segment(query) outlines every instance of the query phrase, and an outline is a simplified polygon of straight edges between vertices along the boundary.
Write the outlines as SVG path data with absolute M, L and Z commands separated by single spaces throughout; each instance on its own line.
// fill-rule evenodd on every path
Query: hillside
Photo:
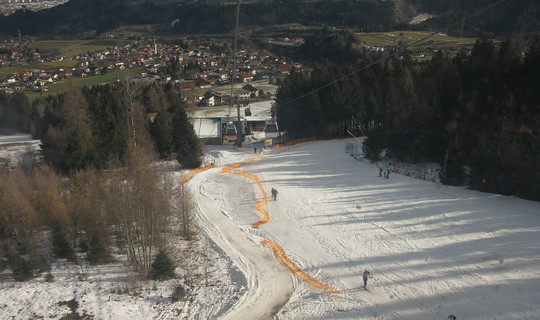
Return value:
M 498 4 L 488 13 L 482 14 L 458 26 L 453 32 L 457 34 L 477 35 L 479 31 L 501 35 L 516 33 L 529 37 L 540 30 L 539 23 L 540 4 L 535 0 L 502 1 L 487 0 L 471 2 L 467 1 L 428 1 L 416 0 L 382 1 L 369 0 L 355 1 L 338 0 L 332 1 L 311 1 L 303 0 L 281 1 L 251 1 L 243 2 L 240 13 L 240 23 L 243 28 L 256 27 L 265 27 L 289 23 L 299 23 L 306 26 L 350 28 L 360 31 L 382 31 L 409 27 L 408 22 L 421 13 L 427 13 L 435 17 L 413 27 L 418 29 L 445 28 L 470 14 L 489 7 L 494 3 Z M 20 30 L 23 35 L 52 35 L 68 37 L 79 37 L 105 33 L 121 26 L 132 25 L 147 25 L 149 32 L 172 35 L 177 34 L 190 34 L 229 33 L 234 25 L 235 1 L 178 1 L 82 0 L 71 0 L 65 4 L 46 10 L 35 12 L 21 10 L 9 16 L 0 17 L 0 28 L 4 35 L 16 36 Z
M 239 169 L 256 175 L 267 194 L 272 187 L 280 190 L 276 201 L 268 199 L 264 207 L 269 212 L 269 221 L 256 230 L 250 226 L 262 218 L 252 205 L 265 197 L 256 182 L 243 176 L 222 172 L 223 168 L 255 157 L 251 148 L 205 147 L 206 161 L 216 163 L 215 167 L 193 176 L 186 186 L 193 193 L 201 241 L 195 245 L 208 254 L 199 260 L 200 279 L 193 283 L 186 301 L 171 302 L 169 297 L 173 283 L 183 283 L 193 269 L 177 268 L 178 279 L 158 283 L 135 278 L 120 263 L 98 266 L 81 265 L 68 267 L 61 261 L 52 265 L 55 282 L 46 282 L 43 275 L 26 282 L 14 282 L 5 271 L 6 279 L 0 282 L 0 303 L 4 308 L 0 319 L 59 318 L 70 313 L 65 303 L 72 300 L 73 312 L 97 319 L 269 319 L 291 320 L 296 319 L 338 319 L 421 320 L 446 319 L 451 313 L 459 319 L 538 319 L 539 278 L 540 203 L 432 183 L 391 172 L 389 180 L 379 176 L 377 165 L 359 161 L 345 153 L 347 144 L 354 144 L 360 150 L 357 139 L 323 141 L 297 146 L 283 151 L 265 150 L 261 161 L 243 165 Z M 288 258 L 300 268 L 296 275 L 302 272 L 341 293 L 329 293 L 315 288 L 289 272 L 262 240 L 271 240 L 280 245 Z M 364 268 L 372 272 L 367 293 L 362 286 L 361 277 Z M 170 237 L 171 244 L 180 243 L 177 237 Z M 180 171 L 169 173 L 178 178 Z

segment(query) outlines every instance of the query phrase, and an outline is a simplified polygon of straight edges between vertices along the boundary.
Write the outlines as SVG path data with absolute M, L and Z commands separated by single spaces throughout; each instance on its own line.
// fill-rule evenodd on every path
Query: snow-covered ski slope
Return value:
M 269 222 L 254 230 L 251 225 L 262 218 L 253 205 L 263 196 L 254 180 L 220 172 L 224 166 L 255 157 L 252 148 L 234 150 L 230 147 L 207 147 L 207 161 L 215 161 L 216 167 L 196 175 L 187 183 L 199 204 L 199 219 L 211 237 L 244 274 L 246 290 L 234 306 L 222 306 L 224 319 L 266 319 L 271 313 L 278 319 L 444 319 L 453 314 L 459 319 L 540 319 L 540 203 L 441 185 L 395 174 L 388 179 L 380 177 L 376 165 L 361 162 L 345 154 L 345 144 L 359 142 L 353 139 L 309 143 L 283 151 L 264 151 L 264 160 L 246 165 L 241 169 L 257 175 L 267 193 L 273 187 L 279 191 L 277 201 L 268 200 Z M 283 248 L 290 259 L 310 275 L 326 285 L 336 288 L 341 294 L 320 292 L 290 274 L 274 257 L 271 249 L 261 244 L 261 240 L 273 240 Z M 361 276 L 364 269 L 370 270 L 373 276 L 368 283 L 371 294 L 363 289 Z

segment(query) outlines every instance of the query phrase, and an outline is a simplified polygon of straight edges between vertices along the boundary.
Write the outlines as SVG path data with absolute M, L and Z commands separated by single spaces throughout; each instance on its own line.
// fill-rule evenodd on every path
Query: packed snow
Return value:
M 391 172 L 389 179 L 379 176 L 379 163 L 360 161 L 346 152 L 348 143 L 360 150 L 357 138 L 306 143 L 281 151 L 257 145 L 257 150 L 263 150 L 263 160 L 244 165 L 240 169 L 257 175 L 267 194 L 272 187 L 278 189 L 277 201 L 268 199 L 269 222 L 255 229 L 250 226 L 263 218 L 254 208 L 254 202 L 264 197 L 254 181 L 238 175 L 221 173 L 225 166 L 256 157 L 253 147 L 205 146 L 205 164 L 212 162 L 215 166 L 192 177 L 185 185 L 193 194 L 199 231 L 198 250 L 206 254 L 200 266 L 210 266 L 206 281 L 199 282 L 187 301 L 171 302 L 168 298 L 172 286 L 187 275 L 181 266 L 177 270 L 180 279 L 163 282 L 130 281 L 129 269 L 120 263 L 100 267 L 53 265 L 54 282 L 46 282 L 42 277 L 23 283 L 13 282 L 4 271 L 0 286 L 0 319 L 58 318 L 70 312 L 66 301 L 73 299 L 78 303 L 77 313 L 101 319 L 269 319 L 445 319 L 452 314 L 459 319 L 540 319 L 540 203 L 443 185 Z M 273 240 L 283 247 L 287 256 L 309 275 L 340 292 L 333 293 L 317 290 L 293 275 L 278 261 L 263 240 Z M 365 291 L 361 277 L 365 268 L 372 273 Z M 176 178 L 186 173 L 175 172 Z
M 30 134 L 25 134 L 19 133 L 10 135 L 0 136 L 0 166 L 4 165 L 5 166 L 12 167 L 23 164 L 24 161 L 29 161 L 28 157 L 36 157 L 35 161 L 40 160 L 38 155 L 40 148 L 40 140 L 33 140 Z
M 252 239 L 250 245 L 255 246 L 263 239 L 274 240 L 282 246 L 289 257 L 316 279 L 342 292 L 336 295 L 318 291 L 294 277 L 294 290 L 290 299 L 274 316 L 279 319 L 445 319 L 451 314 L 460 319 L 540 319 L 540 273 L 539 269 L 540 219 L 540 203 L 446 186 L 393 173 L 389 179 L 379 176 L 377 165 L 359 161 L 345 153 L 346 144 L 359 142 L 353 138 L 305 144 L 282 152 L 264 150 L 264 160 L 244 166 L 243 170 L 256 174 L 266 190 L 276 188 L 279 192 L 277 201 L 268 201 L 270 222 L 255 230 L 250 225 L 262 218 L 253 208 L 253 201 L 262 197 L 254 183 L 242 177 L 222 174 L 219 168 L 206 171 L 190 182 L 192 188 L 212 200 L 206 206 L 216 206 Z M 248 150 L 226 151 L 218 149 L 208 152 L 222 166 L 253 156 Z M 368 283 L 369 292 L 362 288 L 361 274 L 366 268 L 374 276 Z M 256 305 L 269 303 L 260 299 Z

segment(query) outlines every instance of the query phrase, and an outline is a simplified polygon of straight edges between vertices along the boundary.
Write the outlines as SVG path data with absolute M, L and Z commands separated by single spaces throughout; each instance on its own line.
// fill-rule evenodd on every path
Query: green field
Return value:
M 34 100 L 40 97 L 51 95 L 56 95 L 64 92 L 68 86 L 71 80 L 76 86 L 86 86 L 90 87 L 94 85 L 109 83 L 114 81 L 122 76 L 125 71 L 118 70 L 106 73 L 105 75 L 80 78 L 74 78 L 57 83 L 52 84 L 48 86 L 49 90 L 48 92 L 37 92 L 29 90 L 24 91 L 25 95 L 31 100 Z M 128 76 L 133 77 L 140 72 L 141 68 L 133 68 L 128 70 Z
M 30 46 L 33 49 L 39 49 L 41 53 L 52 55 L 67 55 L 72 56 L 100 50 L 112 46 L 120 46 L 130 42 L 126 40 L 112 39 L 99 39 L 95 40 L 34 40 Z
M 401 46 L 406 46 L 413 45 L 409 48 L 414 49 L 431 48 L 435 49 L 468 48 L 472 48 L 477 39 L 475 38 L 461 38 L 448 36 L 440 33 L 432 35 L 433 33 L 425 31 L 395 31 L 393 32 L 363 33 L 357 33 L 357 39 L 365 45 L 378 47 L 395 46 L 401 42 Z
M 99 39 L 95 40 L 41 40 L 33 41 L 30 47 L 33 49 L 39 49 L 39 51 L 46 55 L 51 55 L 55 56 L 60 55 L 66 55 L 73 56 L 85 53 L 97 51 L 112 46 L 120 46 L 129 43 L 129 40 L 107 39 Z M 15 67 L 0 68 L 0 80 L 4 79 L 9 75 L 19 70 L 43 69 L 46 73 L 53 71 L 60 67 L 68 68 L 75 66 L 77 61 L 57 61 L 38 63 L 32 63 Z

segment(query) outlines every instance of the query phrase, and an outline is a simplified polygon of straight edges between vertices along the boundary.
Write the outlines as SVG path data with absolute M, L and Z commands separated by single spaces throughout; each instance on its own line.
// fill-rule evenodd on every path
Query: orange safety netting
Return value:
M 307 138 L 296 139 L 298 140 L 289 141 L 285 143 L 281 144 L 278 144 L 274 147 L 277 149 L 281 152 L 282 151 L 297 145 L 309 142 L 313 142 L 316 141 L 315 137 L 305 137 Z
M 178 179 L 179 183 L 182 184 L 186 183 L 192 176 L 198 173 L 209 169 L 213 167 L 215 163 L 211 163 L 211 164 L 191 170 L 189 173 L 184 176 Z
M 259 200 L 255 202 L 255 209 L 262 214 L 263 214 L 264 218 L 256 223 L 252 224 L 252 228 L 258 228 L 262 224 L 269 223 L 269 215 L 268 211 L 264 208 L 267 204 L 267 195 L 258 177 L 254 174 L 244 171 L 237 169 L 239 167 L 243 165 L 263 160 L 263 156 L 260 155 L 255 158 L 234 164 L 224 168 L 222 170 L 223 173 L 227 173 L 236 174 L 254 180 L 258 185 L 263 195 L 263 199 Z
M 268 245 L 273 251 L 277 259 L 296 276 L 301 280 L 316 288 L 333 293 L 341 293 L 337 290 L 329 286 L 325 285 L 319 281 L 315 279 L 302 270 L 285 254 L 284 249 L 280 246 L 273 240 L 264 240 L 260 242 L 267 245 Z
M 325 285 L 312 277 L 298 267 L 285 253 L 282 247 L 272 240 L 265 240 L 260 242 L 271 247 L 277 259 L 296 276 L 301 280 L 316 288 L 332 293 L 340 293 L 339 291 L 331 287 Z M 267 195 L 258 177 L 254 174 L 240 170 L 237 168 L 243 165 L 263 160 L 263 156 L 260 155 L 252 159 L 231 165 L 222 169 L 222 173 L 227 173 L 236 174 L 256 181 L 263 195 L 263 199 L 255 201 L 255 209 L 264 215 L 263 219 L 252 225 L 253 228 L 259 228 L 260 225 L 269 222 L 269 212 L 263 207 L 267 205 Z M 315 141 L 313 140 L 305 140 L 299 143 L 311 141 Z

